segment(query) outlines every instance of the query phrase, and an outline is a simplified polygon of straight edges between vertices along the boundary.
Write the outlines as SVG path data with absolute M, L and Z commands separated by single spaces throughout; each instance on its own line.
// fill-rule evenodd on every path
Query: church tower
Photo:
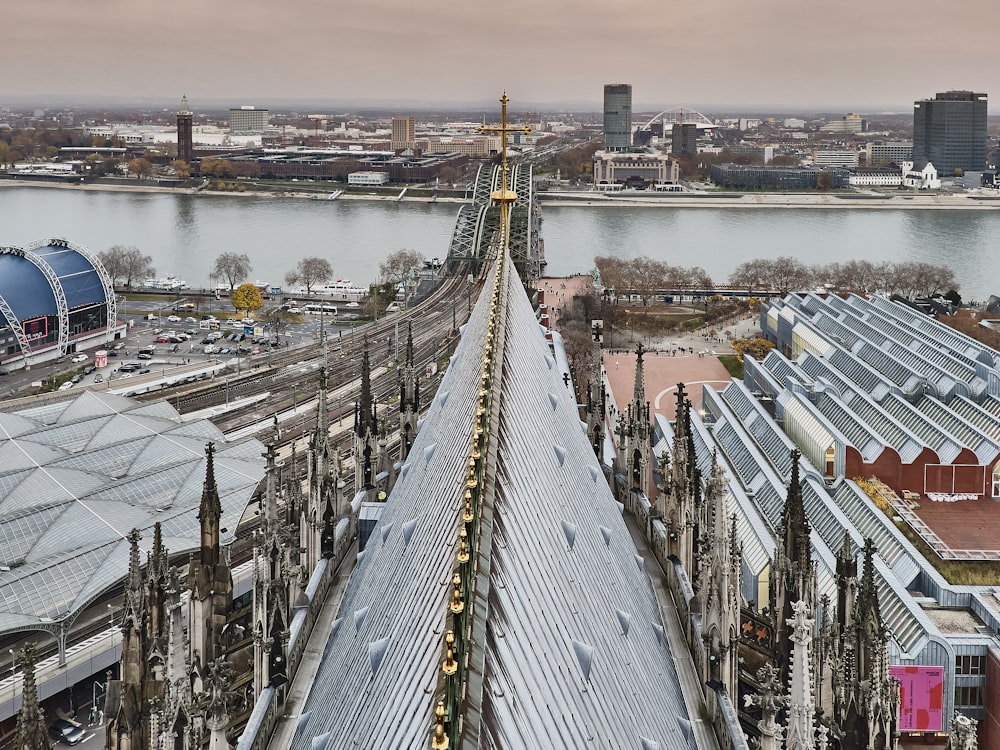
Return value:
M 186 162 L 190 164 L 193 160 L 193 114 L 189 110 L 186 96 L 182 96 L 180 111 L 177 112 L 177 159 Z
M 414 356 L 412 330 L 412 324 L 408 323 L 405 361 L 400 370 L 400 461 L 405 461 L 416 435 L 420 404 L 420 384 L 415 365 Z
M 776 663 L 779 668 L 782 682 L 787 683 L 793 644 L 790 624 L 794 616 L 792 604 L 801 601 L 811 614 L 816 611 L 815 572 L 811 558 L 810 527 L 806 518 L 799 471 L 800 452 L 794 449 L 791 453 L 792 468 L 775 556 L 770 591 L 770 612 L 774 622 Z
M 362 354 L 361 373 L 361 389 L 355 412 L 354 456 L 355 468 L 355 491 L 374 489 L 374 483 L 379 462 L 378 427 L 377 415 L 371 389 L 368 343 L 366 338 Z
M 188 573 L 189 601 L 190 665 L 196 676 L 195 691 L 199 693 L 207 665 L 221 654 L 222 634 L 232 602 L 233 585 L 230 568 L 222 552 L 220 539 L 221 505 L 214 470 L 214 445 L 209 443 L 206 449 L 206 474 L 198 517 L 201 528 L 201 547 L 199 560 L 191 560 Z
M 52 746 L 49 739 L 43 709 L 39 706 L 35 674 L 36 657 L 33 644 L 28 642 L 20 652 L 20 662 L 23 678 L 21 704 L 17 719 L 17 725 L 14 750 L 49 750 Z

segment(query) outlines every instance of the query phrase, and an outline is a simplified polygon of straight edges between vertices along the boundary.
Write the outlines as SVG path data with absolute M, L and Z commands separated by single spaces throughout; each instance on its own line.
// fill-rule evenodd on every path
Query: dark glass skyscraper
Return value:
M 986 168 L 986 142 L 987 94 L 968 91 L 950 91 L 937 94 L 934 99 L 916 101 L 914 105 L 913 138 L 914 167 L 921 169 L 929 162 L 933 163 L 940 176 L 949 176 L 957 169 L 979 171 Z
M 631 134 L 632 124 L 632 88 L 630 84 L 606 84 L 604 88 L 604 148 L 608 151 L 626 151 L 632 146 Z

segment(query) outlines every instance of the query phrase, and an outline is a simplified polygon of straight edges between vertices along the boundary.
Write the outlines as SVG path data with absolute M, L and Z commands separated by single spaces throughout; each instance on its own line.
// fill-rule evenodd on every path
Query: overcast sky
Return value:
M 0 99 L 29 96 L 93 95 L 177 99 L 186 92 L 195 111 L 199 102 L 238 101 L 265 107 L 280 99 L 328 102 L 488 102 L 505 87 L 514 107 L 566 103 L 600 108 L 603 83 L 632 83 L 635 110 L 675 107 L 770 109 L 820 108 L 864 112 L 912 107 L 913 101 L 947 89 L 972 89 L 1000 97 L 996 36 L 1000 25 L 1000 0 L 534 0 L 418 0 L 4 0 L 4 74 L 0 79 Z

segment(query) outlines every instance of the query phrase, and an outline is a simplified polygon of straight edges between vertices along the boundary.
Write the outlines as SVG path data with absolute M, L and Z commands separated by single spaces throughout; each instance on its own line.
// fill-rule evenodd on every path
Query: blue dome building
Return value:
M 62 239 L 37 241 L 25 248 L 0 246 L 0 363 L 23 361 L 30 365 L 33 357 L 43 352 L 56 352 L 56 356 L 70 352 L 78 339 L 87 339 L 111 330 L 116 324 L 116 298 L 111 279 L 97 257 L 83 248 Z

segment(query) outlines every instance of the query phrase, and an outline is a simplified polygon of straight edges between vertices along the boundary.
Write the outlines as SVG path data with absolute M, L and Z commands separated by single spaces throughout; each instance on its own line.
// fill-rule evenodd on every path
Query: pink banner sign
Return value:
M 914 666 L 892 665 L 889 669 L 891 675 L 899 681 L 899 731 L 941 732 L 943 723 L 943 703 L 944 669 L 938 666 Z

